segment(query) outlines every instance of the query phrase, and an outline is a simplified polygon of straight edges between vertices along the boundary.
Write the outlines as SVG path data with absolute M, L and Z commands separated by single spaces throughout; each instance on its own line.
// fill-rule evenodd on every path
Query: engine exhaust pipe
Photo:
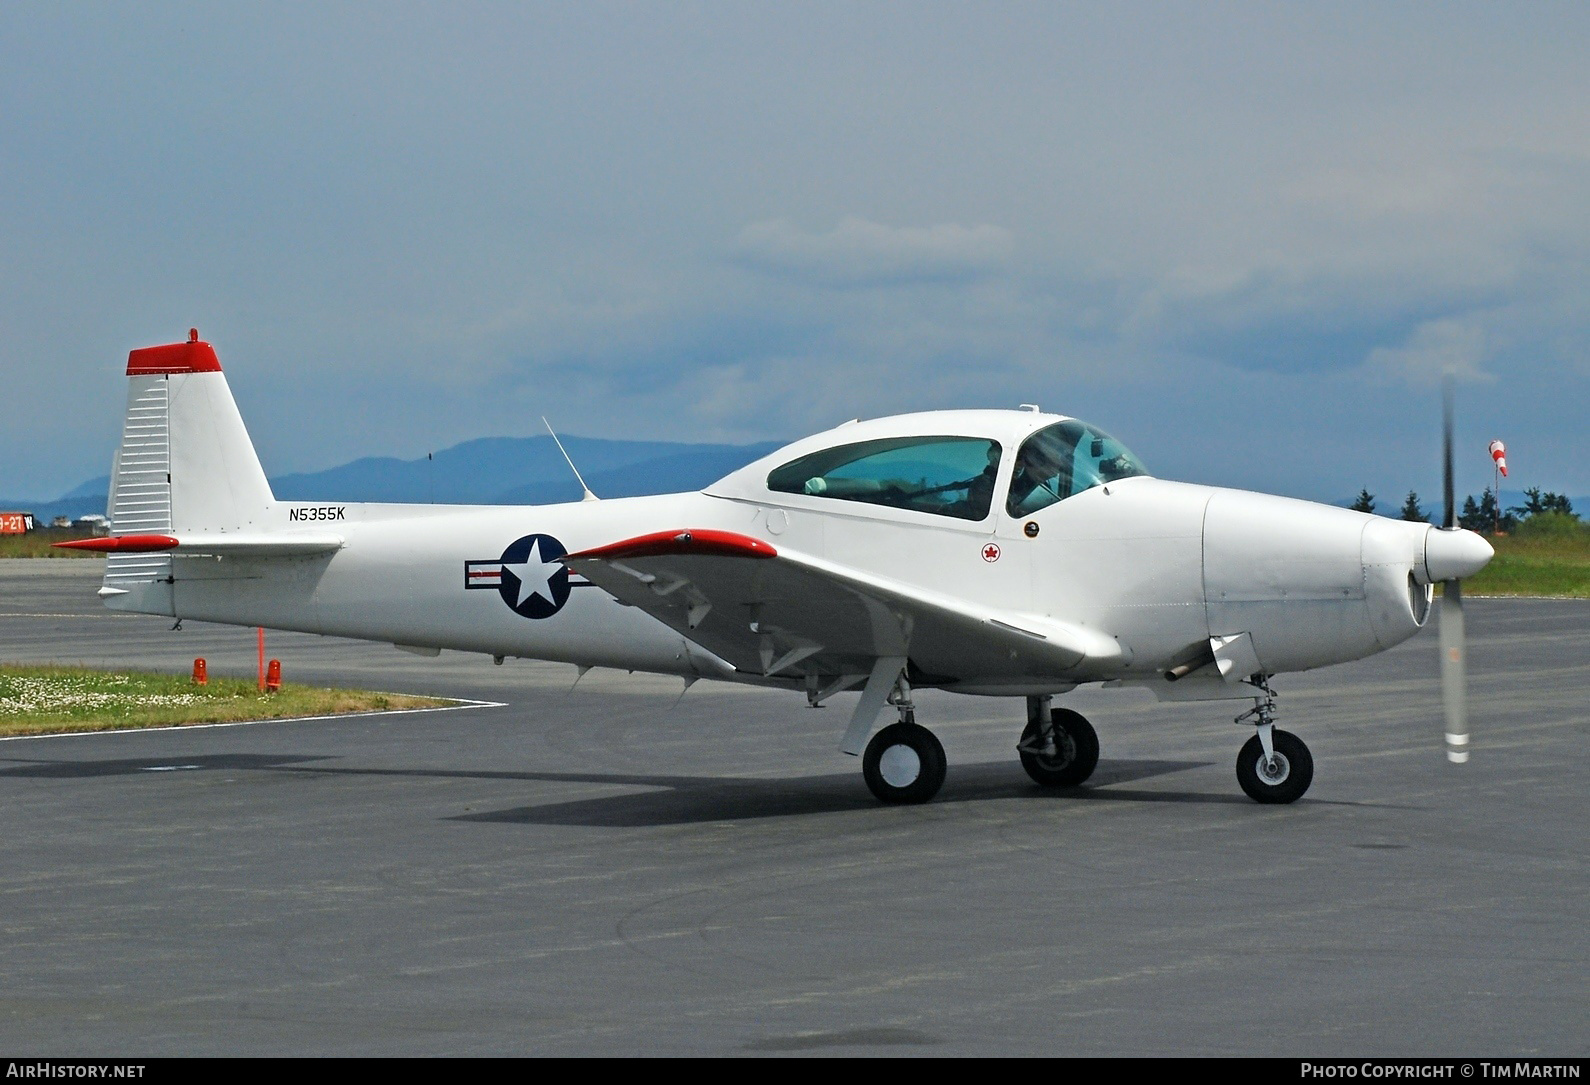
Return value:
M 1170 682 L 1174 682 L 1206 666 L 1215 663 L 1215 657 L 1212 649 L 1207 641 L 1195 645 L 1196 653 L 1192 659 L 1175 666 L 1164 672 L 1165 679 Z

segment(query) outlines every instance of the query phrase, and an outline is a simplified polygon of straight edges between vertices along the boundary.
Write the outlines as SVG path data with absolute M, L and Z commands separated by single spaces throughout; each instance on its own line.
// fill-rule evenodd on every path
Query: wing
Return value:
M 919 683 L 948 685 L 960 680 L 1029 677 L 1072 678 L 1124 658 L 1120 642 L 1100 632 L 1031 614 L 1002 611 L 789 550 L 776 549 L 764 541 L 725 531 L 691 529 L 651 534 L 568 555 L 564 561 L 623 602 L 638 607 L 745 672 L 779 677 L 867 675 L 880 658 L 908 658 Z

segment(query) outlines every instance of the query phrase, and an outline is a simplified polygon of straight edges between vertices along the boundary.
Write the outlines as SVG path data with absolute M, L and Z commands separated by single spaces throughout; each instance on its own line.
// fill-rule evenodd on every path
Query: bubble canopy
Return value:
M 736 473 L 708 491 L 726 492 L 754 482 L 757 489 L 809 499 L 854 502 L 977 522 L 986 521 L 999 507 L 1012 516 L 1023 516 L 1096 486 L 1147 473 L 1140 461 L 1123 445 L 1100 428 L 1076 419 L 1036 416 L 1032 412 L 968 411 L 931 413 L 849 425 L 803 440 Z

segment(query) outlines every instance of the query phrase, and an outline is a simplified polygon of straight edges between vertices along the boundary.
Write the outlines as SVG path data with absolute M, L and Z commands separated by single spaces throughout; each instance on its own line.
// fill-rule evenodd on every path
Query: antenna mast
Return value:
M 582 502 L 588 502 L 600 500 L 589 488 L 555 432 L 546 418 L 542 415 L 542 420 L 548 431 L 580 485 L 583 492 Z

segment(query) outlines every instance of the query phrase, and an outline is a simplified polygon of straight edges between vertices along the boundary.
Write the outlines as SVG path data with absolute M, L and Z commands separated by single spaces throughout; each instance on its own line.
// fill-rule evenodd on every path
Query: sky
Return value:
M 1576 4 L 852 3 L 0 4 L 0 350 L 10 407 L 0 440 L 0 495 L 46 499 L 106 471 L 120 432 L 128 349 L 185 338 L 191 325 L 216 346 L 268 474 L 320 470 L 363 455 L 417 456 L 473 437 L 534 435 L 544 413 L 562 431 L 593 437 L 745 442 L 798 437 L 849 419 L 925 409 L 1034 403 L 1108 428 L 1161 476 L 1337 501 L 1367 487 L 1392 507 L 1413 487 L 1432 505 L 1440 487 L 1440 375 L 1456 377 L 1460 493 L 1490 484 L 1487 441 L 1505 439 L 1515 486 L 1590 495 L 1590 5 Z

